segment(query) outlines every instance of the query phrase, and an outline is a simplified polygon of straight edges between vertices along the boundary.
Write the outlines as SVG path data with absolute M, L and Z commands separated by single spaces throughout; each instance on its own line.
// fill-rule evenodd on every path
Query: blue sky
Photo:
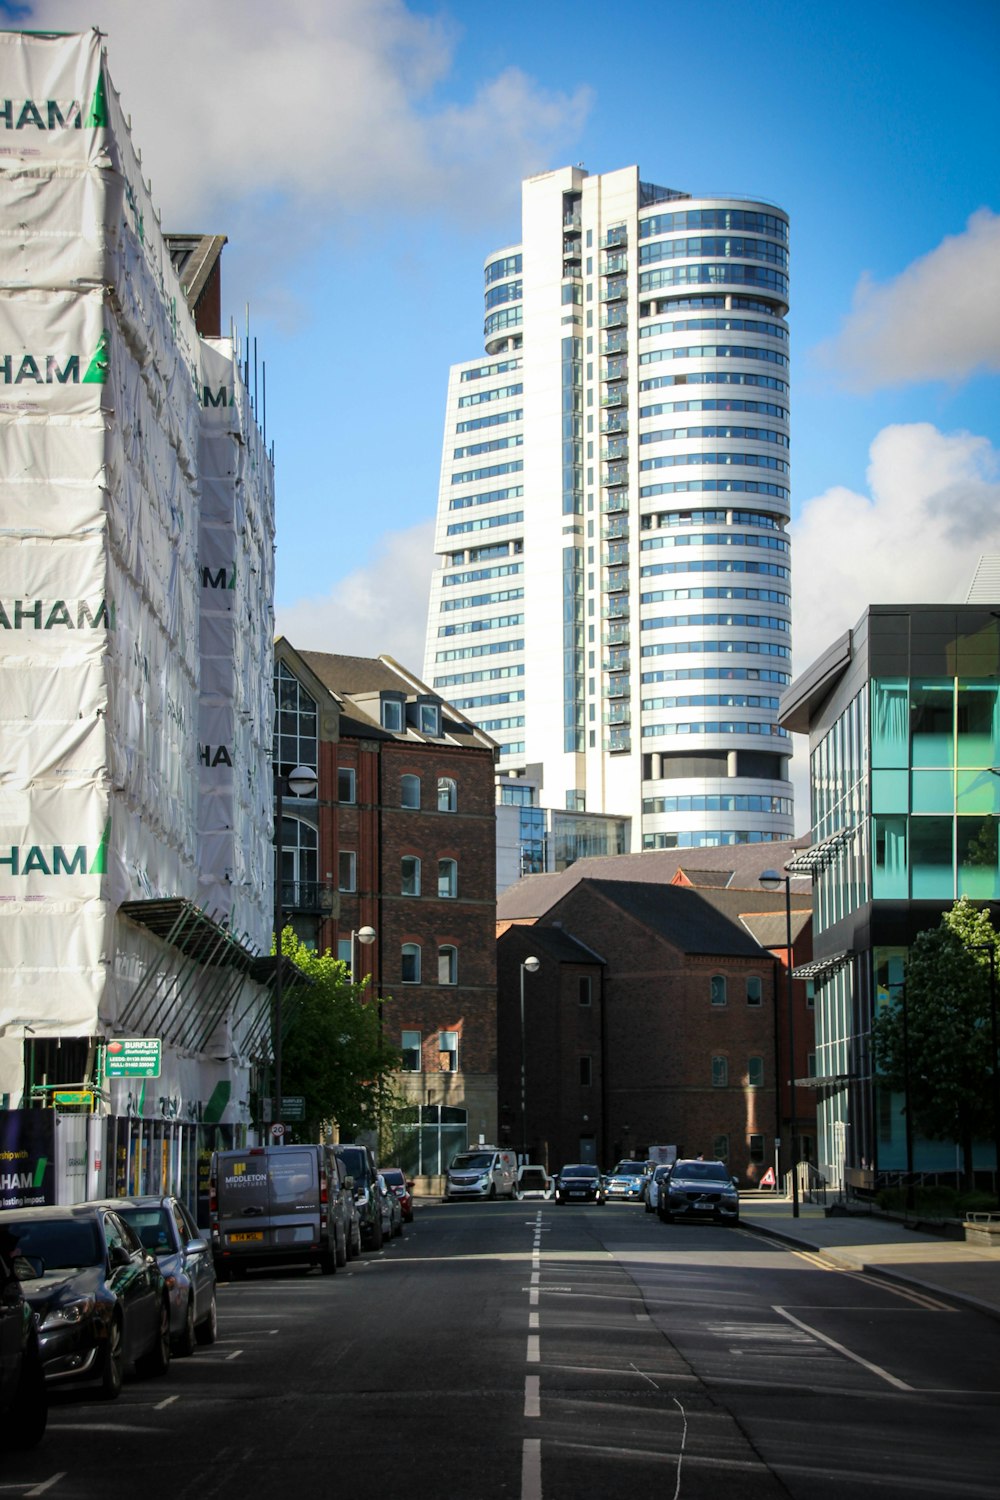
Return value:
M 482 263 L 492 249 L 518 239 L 520 178 L 573 161 L 599 172 L 637 163 L 645 179 L 696 193 L 726 190 L 776 201 L 791 213 L 795 667 L 799 671 L 870 602 L 961 598 L 980 551 L 1000 551 L 1000 14 L 995 0 L 806 6 L 789 0 L 704 5 L 552 0 L 430 4 L 415 0 L 173 0 L 155 7 L 128 0 L 32 0 L 0 7 L 8 25 L 106 31 L 111 75 L 128 111 L 167 228 L 225 232 L 224 306 L 242 327 L 246 302 L 268 384 L 267 432 L 276 449 L 278 510 L 277 623 L 299 647 L 369 654 L 387 651 L 420 672 L 448 365 L 482 352 Z

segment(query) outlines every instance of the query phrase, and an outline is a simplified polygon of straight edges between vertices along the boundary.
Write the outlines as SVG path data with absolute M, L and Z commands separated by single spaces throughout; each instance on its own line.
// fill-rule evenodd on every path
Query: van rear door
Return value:
M 264 1255 L 294 1247 L 307 1248 L 320 1240 L 320 1198 L 315 1150 L 297 1150 L 294 1146 L 227 1154 L 219 1158 L 217 1180 L 219 1228 L 223 1247 L 237 1254 Z
M 301 1150 L 294 1147 L 280 1147 L 269 1152 L 268 1161 L 272 1244 L 275 1249 L 303 1248 L 319 1244 L 321 1229 L 320 1219 L 321 1209 L 316 1150 Z

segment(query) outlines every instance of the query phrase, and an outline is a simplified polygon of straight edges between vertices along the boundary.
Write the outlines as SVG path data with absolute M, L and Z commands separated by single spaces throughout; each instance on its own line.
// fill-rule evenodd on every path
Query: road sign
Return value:
M 287 1120 L 305 1120 L 305 1096 L 282 1096 L 282 1112 Z
M 94 1096 L 92 1091 L 84 1090 L 55 1091 L 53 1098 L 56 1106 L 84 1106 L 88 1108 L 93 1108 Z
M 270 1127 L 270 1132 L 273 1139 L 277 1140 L 281 1140 L 286 1130 L 285 1124 L 279 1122 L 273 1122 Z
M 774 1188 L 776 1184 L 774 1169 L 770 1166 L 761 1179 L 759 1185 L 763 1188 Z
M 126 1037 L 109 1041 L 106 1048 L 105 1066 L 107 1077 L 135 1076 L 159 1077 L 161 1066 L 161 1040 L 157 1038 Z

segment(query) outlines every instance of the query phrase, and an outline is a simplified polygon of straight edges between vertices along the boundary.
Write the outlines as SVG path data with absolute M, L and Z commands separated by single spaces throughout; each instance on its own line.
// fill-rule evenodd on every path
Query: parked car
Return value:
M 345 1249 L 347 1261 L 360 1256 L 362 1250 L 361 1227 L 353 1191 L 347 1181 L 349 1174 L 345 1163 L 334 1153 L 331 1159 L 337 1171 L 340 1190 L 339 1198 L 345 1231 Z
M 553 1193 L 553 1181 L 543 1167 L 538 1165 L 524 1164 L 518 1168 L 516 1187 L 516 1196 L 518 1200 L 537 1198 L 550 1201 Z
M 163 1375 L 170 1365 L 170 1295 L 156 1257 L 144 1248 L 134 1230 L 114 1211 L 91 1203 L 5 1211 L 3 1225 L 17 1241 L 18 1254 L 27 1258 L 39 1274 L 23 1281 L 24 1294 L 36 1317 L 45 1378 L 52 1383 L 98 1380 L 102 1397 L 113 1399 L 119 1395 L 126 1366 L 133 1364 L 140 1375 Z
M 334 1155 L 342 1161 L 349 1177 L 359 1224 L 362 1248 L 376 1250 L 381 1249 L 384 1235 L 382 1210 L 378 1200 L 377 1169 L 373 1154 L 367 1145 L 356 1143 L 341 1143 L 332 1147 Z
M 638 1201 L 644 1196 L 647 1174 L 645 1160 L 625 1159 L 618 1162 L 613 1170 L 605 1176 L 604 1184 L 607 1201 Z
M 606 1201 L 600 1169 L 595 1164 L 580 1164 L 563 1165 L 555 1181 L 555 1201 L 560 1204 L 573 1201 L 592 1201 L 601 1205 Z
M 390 1239 L 401 1235 L 403 1225 L 401 1204 L 399 1199 L 389 1186 L 381 1171 L 377 1176 L 378 1189 L 383 1211 L 383 1239 Z
M 319 1266 L 323 1274 L 332 1274 L 346 1262 L 345 1217 L 339 1201 L 341 1185 L 330 1147 L 312 1144 L 265 1146 L 213 1152 L 209 1182 L 209 1208 L 212 1252 L 219 1277 L 244 1276 L 249 1268 L 301 1263 Z
M 483 1145 L 457 1154 L 447 1169 L 445 1199 L 514 1197 L 516 1188 L 517 1161 L 515 1152 L 490 1145 Z
M 394 1192 L 400 1203 L 403 1222 L 412 1222 L 413 1216 L 412 1182 L 407 1180 L 401 1168 L 395 1167 L 382 1167 L 382 1174 L 390 1190 Z
M 664 1185 L 668 1182 L 672 1169 L 671 1165 L 661 1164 L 654 1167 L 653 1171 L 647 1180 L 644 1194 L 645 1200 L 646 1212 L 651 1213 L 658 1211 L 659 1198 Z
M 34 1314 L 23 1294 L 21 1276 L 36 1276 L 41 1267 L 16 1254 L 14 1238 L 3 1227 L 0 1231 L 0 1447 L 26 1449 L 36 1446 L 43 1436 L 47 1424 L 48 1396 Z
M 174 1196 L 143 1195 L 136 1197 L 110 1200 L 102 1206 L 112 1209 L 134 1229 L 144 1247 L 156 1256 L 168 1288 L 171 1311 L 171 1337 L 174 1353 L 184 1356 L 191 1355 L 197 1344 L 209 1345 L 215 1342 L 217 1334 L 216 1274 L 209 1244 L 199 1232 L 185 1206 Z
M 736 1180 L 723 1162 L 685 1159 L 675 1162 L 665 1190 L 661 1192 L 657 1213 L 663 1222 L 671 1223 L 676 1218 L 710 1217 L 717 1223 L 739 1224 L 739 1196 Z

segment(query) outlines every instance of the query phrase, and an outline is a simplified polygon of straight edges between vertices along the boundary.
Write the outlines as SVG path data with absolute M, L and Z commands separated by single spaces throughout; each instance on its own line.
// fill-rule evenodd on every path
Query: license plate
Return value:
M 258 1242 L 263 1240 L 263 1231 L 253 1231 L 251 1232 L 243 1232 L 231 1233 L 228 1238 L 230 1244 L 252 1242 Z

